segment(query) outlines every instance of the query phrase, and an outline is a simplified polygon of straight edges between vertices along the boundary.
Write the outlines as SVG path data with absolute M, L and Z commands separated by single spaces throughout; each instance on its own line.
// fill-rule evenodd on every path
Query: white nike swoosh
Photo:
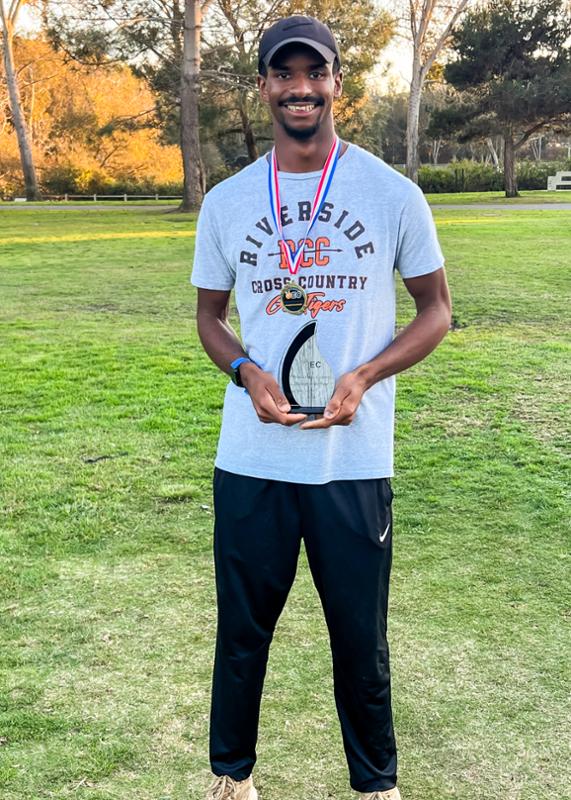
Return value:
M 390 520 L 386 527 L 384 533 L 381 535 L 379 535 L 379 540 L 381 543 L 384 542 L 385 539 L 389 531 L 391 523 L 390 524 Z

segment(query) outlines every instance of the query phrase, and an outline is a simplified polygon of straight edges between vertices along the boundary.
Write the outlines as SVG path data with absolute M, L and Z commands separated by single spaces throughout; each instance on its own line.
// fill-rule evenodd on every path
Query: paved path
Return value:
M 131 206 L 127 203 L 104 203 L 87 202 L 83 203 L 40 204 L 30 203 L 12 203 L 0 204 L 0 211 L 5 209 L 25 211 L 30 209 L 61 210 L 74 210 L 78 209 L 91 211 L 112 210 L 135 212 L 141 212 L 149 210 L 158 210 L 169 211 L 177 207 L 179 203 L 156 205 L 143 205 Z M 441 204 L 435 203 L 430 207 L 439 209 L 466 210 L 472 209 L 481 210 L 543 210 L 547 211 L 558 210 L 571 211 L 571 202 L 562 202 L 560 203 L 530 203 L 520 204 L 484 203 L 462 204 Z
M 112 202 L 108 203 L 98 202 L 72 203 L 62 203 L 60 204 L 26 203 L 10 203 L 0 204 L 0 211 L 5 210 L 18 210 L 22 211 L 31 210 L 86 210 L 90 211 L 115 210 L 134 212 L 139 212 L 147 210 L 160 210 L 169 211 L 178 206 L 178 203 L 157 205 L 130 205 L 127 203 Z
M 571 210 L 571 202 L 563 202 L 559 203 L 533 203 L 517 204 L 485 203 L 463 204 L 441 204 L 435 203 L 431 205 L 432 208 L 445 209 L 471 209 L 484 210 L 488 209 L 493 210 L 564 210 L 568 211 Z

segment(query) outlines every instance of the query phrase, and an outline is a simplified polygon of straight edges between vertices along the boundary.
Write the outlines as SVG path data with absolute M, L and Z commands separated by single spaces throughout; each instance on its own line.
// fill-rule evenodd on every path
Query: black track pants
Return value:
M 322 485 L 291 483 L 247 477 L 216 469 L 214 479 L 215 530 L 214 541 L 218 619 L 210 727 L 210 759 L 213 773 L 242 780 L 250 775 L 255 763 L 260 705 L 269 649 L 273 633 L 295 575 L 300 546 L 303 537 L 313 579 L 321 600 L 330 636 L 333 661 L 334 693 L 353 790 L 364 792 L 383 790 L 396 786 L 397 757 L 392 718 L 388 643 L 386 637 L 389 582 L 392 556 L 392 492 L 388 478 L 332 482 Z

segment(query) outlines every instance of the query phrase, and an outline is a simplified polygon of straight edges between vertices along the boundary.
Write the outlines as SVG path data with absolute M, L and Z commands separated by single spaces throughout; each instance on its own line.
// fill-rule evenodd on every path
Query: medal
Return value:
M 279 235 L 282 249 L 285 254 L 290 275 L 296 276 L 303 259 L 306 240 L 319 214 L 327 196 L 337 164 L 341 148 L 341 140 L 336 136 L 326 159 L 312 204 L 310 216 L 306 232 L 294 254 L 284 239 L 281 218 L 281 207 L 279 191 L 278 167 L 275 146 L 272 150 L 269 168 L 269 190 L 270 204 L 275 225 Z M 282 307 L 284 311 L 294 314 L 302 314 L 307 304 L 307 294 L 297 283 L 287 283 L 281 291 Z
M 306 308 L 307 302 L 307 295 L 304 289 L 294 282 L 288 282 L 282 289 L 280 293 L 283 311 L 293 314 L 302 314 Z

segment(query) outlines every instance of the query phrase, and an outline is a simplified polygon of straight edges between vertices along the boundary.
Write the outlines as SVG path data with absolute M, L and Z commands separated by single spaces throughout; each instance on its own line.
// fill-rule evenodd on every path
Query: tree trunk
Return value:
M 239 111 L 245 142 L 250 163 L 253 163 L 259 156 L 255 135 L 252 128 L 250 119 L 243 98 L 240 98 Z
M 539 135 L 536 139 L 530 139 L 530 147 L 534 158 L 537 162 L 541 161 L 542 157 L 542 146 L 543 136 Z
M 3 23 L 2 28 L 5 72 L 9 96 L 10 108 L 13 123 L 17 137 L 25 186 L 26 197 L 28 201 L 40 200 L 41 196 L 39 191 L 28 130 L 22 109 L 14 62 L 13 49 L 13 23 L 3 15 Z
M 202 12 L 199 0 L 185 0 L 183 57 L 181 75 L 181 146 L 184 174 L 183 200 L 178 210 L 186 212 L 197 210 L 203 198 L 204 193 L 203 178 L 200 150 L 199 125 L 200 44 L 202 21 Z
M 493 162 L 494 167 L 498 173 L 500 170 L 500 163 L 498 155 L 492 137 L 487 137 L 486 142 L 487 146 Z
M 512 130 L 511 129 L 504 134 L 504 179 L 505 193 L 506 197 L 518 197 L 517 182 L 515 168 L 515 156 L 514 139 Z
M 408 106 L 407 121 L 407 148 L 406 175 L 417 184 L 418 182 L 419 159 L 418 154 L 419 130 L 419 123 L 422 88 L 421 67 L 419 62 L 416 59 L 413 68 L 413 72 Z
M 432 141 L 431 150 L 432 159 L 432 163 L 434 166 L 438 165 L 439 154 L 442 144 L 442 139 L 439 138 Z

